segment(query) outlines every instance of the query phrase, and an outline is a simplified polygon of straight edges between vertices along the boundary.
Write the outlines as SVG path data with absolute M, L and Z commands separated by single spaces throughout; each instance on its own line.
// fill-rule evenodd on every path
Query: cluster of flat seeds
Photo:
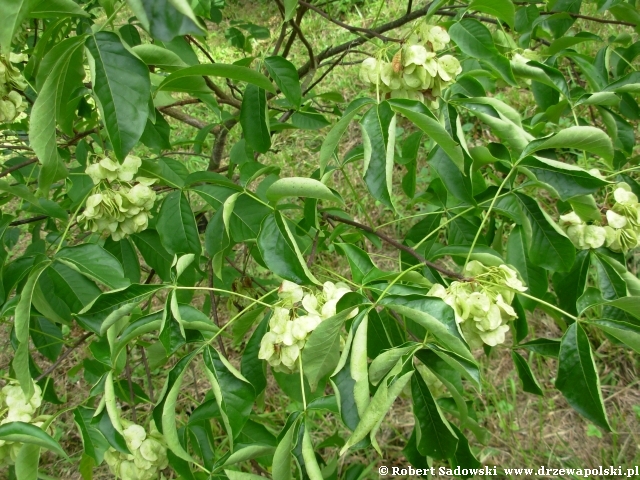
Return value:
M 436 56 L 438 52 L 448 47 L 450 40 L 448 33 L 444 28 L 423 22 L 416 33 L 412 34 L 401 48 L 389 62 L 371 57 L 364 60 L 360 69 L 360 78 L 364 83 L 393 98 L 403 98 L 422 101 L 426 98 L 432 102 L 432 107 L 437 108 L 437 99 L 441 94 L 442 90 L 455 81 L 456 77 L 463 71 L 458 59 L 451 55 Z
M 488 267 L 477 261 L 470 261 L 465 268 L 464 274 L 474 278 L 472 282 L 452 282 L 447 289 L 439 284 L 435 284 L 427 294 L 441 298 L 454 309 L 456 321 L 459 325 L 462 333 L 472 349 L 480 348 L 484 344 L 495 346 L 504 342 L 506 333 L 509 329 L 508 322 L 516 318 L 517 314 L 511 305 L 516 291 L 525 292 L 527 288 L 518 277 L 516 271 L 507 265 L 501 265 L 497 267 Z
M 616 185 L 613 195 L 615 202 L 611 209 L 606 211 L 607 226 L 587 224 L 573 211 L 560 217 L 559 223 L 576 248 L 583 249 L 598 248 L 604 246 L 616 252 L 626 252 L 640 246 L 640 207 L 637 196 L 631 191 L 631 187 L 627 183 L 621 182 Z
M 129 155 L 121 165 L 109 158 L 104 158 L 97 163 L 89 165 L 84 172 L 92 178 L 95 186 L 91 195 L 87 198 L 84 211 L 78 217 L 78 223 L 84 223 L 84 228 L 93 232 L 111 233 L 113 240 L 117 241 L 129 235 L 143 231 L 148 227 L 148 221 L 151 217 L 150 213 L 157 195 L 151 187 L 155 180 L 136 175 L 141 163 L 140 158 Z
M 10 123 L 15 121 L 18 117 L 26 108 L 26 104 L 20 92 L 25 90 L 27 84 L 19 70 L 12 64 L 11 60 L 19 61 L 19 57 L 11 53 L 8 59 L 6 56 L 0 55 L 0 123 Z
M 299 355 L 312 331 L 324 320 L 336 315 L 336 306 L 341 297 L 351 291 L 347 285 L 343 283 L 324 282 L 322 293 L 305 293 L 299 285 L 285 280 L 280 287 L 278 295 L 280 299 L 279 305 L 275 307 L 269 322 L 269 330 L 262 339 L 259 354 L 259 358 L 267 361 L 276 371 L 291 373 L 297 370 Z M 355 317 L 358 311 L 357 307 L 349 314 L 349 318 Z M 298 316 L 299 304 L 306 313 Z
M 119 452 L 112 448 L 105 452 L 104 458 L 111 471 L 119 480 L 154 480 L 158 478 L 160 472 L 168 466 L 166 447 L 163 436 L 155 429 L 155 424 L 151 422 L 149 434 L 142 426 L 127 421 L 121 420 L 123 427 L 123 436 L 131 454 L 126 454 Z
M 11 380 L 8 384 L 4 386 L 0 392 L 0 410 L 2 417 L 0 421 L 0 425 L 16 421 L 30 423 L 41 428 L 48 416 L 42 416 L 34 417 L 36 411 L 40 406 L 42 402 L 42 393 L 40 387 L 34 383 L 34 395 L 28 400 L 27 400 L 22 389 L 16 380 Z M 14 464 L 22 443 L 18 442 L 10 442 L 0 439 L 0 466 Z

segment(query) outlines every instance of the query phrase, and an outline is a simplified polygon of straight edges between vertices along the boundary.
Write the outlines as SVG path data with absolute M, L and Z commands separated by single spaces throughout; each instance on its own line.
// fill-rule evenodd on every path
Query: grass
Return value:
M 487 431 L 487 441 L 481 442 L 469 435 L 473 451 L 484 465 L 501 467 L 594 467 L 608 464 L 630 468 L 640 463 L 640 393 L 637 387 L 638 357 L 594 334 L 597 341 L 595 355 L 601 376 L 605 403 L 615 433 L 604 433 L 575 413 L 553 386 L 556 369 L 556 360 L 531 357 L 534 372 L 544 391 L 543 398 L 523 393 L 513 365 L 508 347 L 495 348 L 488 357 L 479 358 L 484 373 L 481 393 L 468 389 L 466 400 L 475 408 L 478 423 Z M 409 464 L 401 452 L 413 426 L 413 416 L 407 395 L 401 395 L 377 435 L 385 457 L 379 458 L 372 448 L 337 457 L 341 442 L 326 442 L 337 434 L 346 439 L 348 432 L 332 414 L 312 413 L 314 444 L 327 443 L 319 452 L 327 463 L 326 472 L 337 468 L 341 473 L 359 463 L 364 467 L 360 475 L 348 478 L 377 479 L 379 465 L 405 467 Z M 272 39 L 254 42 L 255 55 L 265 55 L 270 52 L 280 27 L 280 18 L 272 2 L 233 1 L 224 9 L 225 21 L 211 31 L 206 43 L 216 61 L 229 63 L 244 57 L 240 51 L 229 46 L 224 36 L 224 29 L 234 21 L 248 21 L 268 27 L 272 33 Z M 317 167 L 317 154 L 327 129 L 316 131 L 285 131 L 275 137 L 272 150 L 259 159 L 263 163 L 280 167 L 283 176 L 309 176 Z M 369 196 L 361 178 L 361 166 L 356 161 L 333 175 L 332 186 L 341 192 L 356 220 L 376 226 L 390 222 L 395 218 Z M 372 27 L 371 19 L 380 11 L 378 22 L 401 15 L 406 7 L 405 2 L 397 0 L 354 3 L 343 0 L 331 6 L 348 24 Z M 72 405 L 83 403 L 91 384 L 84 379 L 81 366 L 87 352 L 78 348 L 56 373 L 56 391 Z M 263 410 L 252 417 L 277 435 L 288 414 L 299 407 L 285 397 L 270 374 L 269 384 L 262 400 Z M 311 13 L 303 19 L 302 29 L 317 50 L 349 40 L 353 35 Z M 179 403 L 179 418 L 185 420 L 188 412 L 212 394 L 201 366 L 197 362 L 187 374 Z M 313 93 L 338 92 L 348 101 L 363 93 L 357 77 L 357 65 L 337 67 Z M 82 445 L 70 413 L 63 413 L 56 425 L 55 436 L 74 460 L 78 460 Z M 530 117 L 535 110 L 529 88 L 501 90 L 496 96 Z M 530 319 L 531 338 L 560 336 L 561 332 L 553 318 L 538 310 Z M 152 382 L 157 397 L 167 370 L 174 360 L 166 363 L 152 346 L 154 339 L 147 336 L 146 351 L 153 368 Z M 70 465 L 45 452 L 42 467 L 55 478 L 79 479 L 82 475 Z M 397 268 L 397 252 L 373 246 L 369 241 L 366 246 L 381 269 Z M 317 263 L 338 275 L 350 277 L 344 263 L 333 251 L 318 253 Z M 174 139 L 192 141 L 197 131 L 169 118 Z M 343 154 L 362 140 L 357 125 L 350 125 L 339 150 Z M 395 198 L 401 218 L 416 215 L 420 211 L 402 196 L 397 185 Z M 419 155 L 418 192 L 425 191 L 432 176 L 423 156 Z M 481 145 L 493 138 L 474 121 L 468 119 L 469 136 Z M 182 110 L 204 121 L 216 121 L 205 105 L 190 105 Z M 183 159 L 190 171 L 205 170 L 209 159 L 185 155 Z M 135 380 L 147 385 L 139 349 L 132 357 Z M 297 41 L 289 59 L 298 67 L 307 60 L 305 49 Z M 400 238 L 413 221 L 393 223 L 383 229 Z M 215 421 L 213 433 L 220 454 L 226 450 L 223 431 Z M 234 348 L 229 338 L 224 340 L 231 362 L 238 366 L 241 348 Z M 617 34 L 614 27 L 589 24 L 590 30 L 604 37 Z M 251 263 L 249 273 L 266 283 L 269 273 Z M 152 404 L 137 405 L 138 417 L 149 419 Z M 225 164 L 231 146 L 239 140 L 240 128 L 230 133 Z M 1 338 L 6 339 L 2 352 L 9 352 L 9 325 L 4 324 Z M 112 478 L 103 465 L 94 472 L 94 479 Z M 223 322 L 234 314 L 223 306 L 220 313 Z M 212 146 L 210 137 L 205 140 L 202 152 L 208 154 Z M 6 353 L 0 355 L 0 365 L 8 365 L 10 358 Z M 577 47 L 585 53 L 593 54 L 588 43 Z M 245 259 L 241 251 L 234 258 L 239 265 Z M 125 23 L 128 13 L 123 11 L 117 20 Z M 163 298 L 155 298 L 154 306 L 161 308 Z M 577 31 L 587 24 L 578 21 L 573 28 Z M 17 245 L 12 254 L 18 253 L 26 245 Z M 353 55 L 347 59 L 362 59 L 362 55 Z M 396 178 L 401 178 L 402 168 L 398 167 Z M 71 332 L 71 338 L 79 336 L 82 332 Z M 324 270 L 317 275 L 322 278 L 328 273 Z M 148 154 L 147 149 L 140 149 L 139 154 Z M 48 406 L 49 414 L 58 409 Z M 497 478 L 512 478 L 502 474 Z

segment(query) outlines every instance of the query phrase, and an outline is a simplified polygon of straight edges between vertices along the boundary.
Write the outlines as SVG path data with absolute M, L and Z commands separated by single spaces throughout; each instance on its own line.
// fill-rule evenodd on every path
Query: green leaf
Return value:
M 176 422 L 176 402 L 181 390 L 182 383 L 187 367 L 197 352 L 194 352 L 183 357 L 174 367 L 170 373 L 165 386 L 166 395 L 158 404 L 154 410 L 154 417 L 156 424 L 161 424 L 165 440 L 169 449 L 178 457 L 189 462 L 195 461 L 182 446 L 179 439 Z M 157 411 L 160 415 L 160 419 L 157 418 Z
M 500 54 L 496 48 L 491 34 L 488 28 L 475 19 L 465 18 L 460 21 L 453 24 L 449 30 L 450 37 L 465 54 L 473 58 L 484 61 L 499 73 L 503 80 L 513 86 L 518 86 L 513 74 L 509 60 Z
M 154 66 L 168 72 L 172 72 L 188 66 L 177 54 L 168 49 L 152 44 L 143 44 L 131 48 L 131 51 L 137 55 L 147 66 Z
M 614 153 L 613 146 L 611 140 L 607 134 L 598 128 L 589 126 L 576 126 L 567 128 L 548 138 L 531 141 L 522 154 L 523 157 L 537 151 L 549 149 L 569 148 L 583 150 L 599 156 L 604 160 L 608 162 L 612 162 Z
M 483 12 L 496 17 L 504 21 L 512 28 L 514 28 L 515 20 L 515 8 L 511 0 L 473 0 L 469 5 L 468 9 Z
M 519 378 L 522 383 L 523 389 L 526 392 L 542 396 L 543 394 L 542 390 L 530 367 L 525 358 L 515 351 L 512 351 L 511 354 L 513 361 L 517 369 Z
M 72 247 L 66 247 L 62 249 L 56 254 L 55 259 L 89 278 L 99 282 L 107 286 L 112 289 L 123 288 L 130 284 L 130 281 L 124 277 L 124 272 L 120 263 L 113 255 L 98 245 L 94 244 L 85 244 Z
M 391 379 L 389 375 L 381 383 L 362 416 L 358 425 L 341 450 L 339 455 L 343 455 L 351 446 L 355 445 L 362 440 L 379 425 L 397 397 L 411 378 L 414 372 L 411 371 L 398 378 Z M 387 383 L 391 380 L 391 384 Z
M 22 422 L 10 422 L 0 426 L 0 440 L 7 442 L 15 442 L 33 445 L 49 450 L 67 459 L 66 454 L 59 444 L 49 435 L 40 428 L 34 425 Z
M 138 171 L 138 175 L 148 177 L 159 179 L 161 184 L 176 188 L 182 188 L 185 184 L 185 180 L 189 173 L 183 163 L 167 158 L 159 158 L 152 160 L 143 157 L 141 166 Z
M 361 284 L 366 277 L 373 272 L 381 272 L 375 265 L 365 251 L 353 245 L 344 243 L 335 243 L 334 245 L 341 249 L 346 255 L 350 265 L 353 281 L 359 284 Z
M 293 436 L 296 430 L 295 423 L 289 424 L 289 420 L 286 427 L 287 429 L 281 437 L 273 457 L 272 470 L 272 477 L 284 480 L 291 480 L 292 478 L 291 472 L 292 462 L 292 456 L 291 452 L 293 445 Z
M 54 18 L 62 16 L 74 16 L 89 17 L 89 14 L 82 9 L 77 3 L 71 0 L 33 0 L 29 13 L 29 17 L 34 18 Z
M 167 282 L 171 281 L 171 267 L 173 259 L 173 255 L 166 251 L 161 242 L 157 231 L 148 229 L 132 236 L 131 238 L 147 264 L 152 268 L 161 279 Z
M 298 6 L 298 0 L 284 0 L 285 14 L 284 22 L 285 21 L 286 22 L 290 20 L 294 17 L 296 10 Z
M 602 39 L 598 36 L 589 32 L 580 32 L 573 36 L 564 36 L 553 41 L 546 51 L 546 55 L 552 56 L 566 49 L 582 43 L 594 41 L 602 41 Z
M 458 168 L 462 172 L 464 172 L 464 158 L 462 149 L 459 144 L 455 141 L 442 125 L 436 120 L 427 115 L 405 108 L 395 104 L 390 104 L 394 111 L 403 115 L 431 138 L 447 154 L 450 159 Z
M 472 361 L 473 357 L 458 329 L 453 310 L 439 298 L 414 295 L 404 296 L 390 295 L 383 298 L 380 303 L 403 315 L 409 317 L 436 337 L 442 345 L 466 359 Z
M 579 413 L 606 431 L 612 431 L 607 418 L 600 387 L 600 383 L 588 337 L 579 323 L 575 321 L 567 330 L 562 339 L 560 348 L 557 377 L 555 385 L 562 393 L 570 405 Z
M 467 173 L 469 169 L 460 170 L 453 160 L 449 157 L 443 149 L 436 147 L 430 152 L 428 160 L 433 167 L 444 184 L 448 192 L 455 197 L 471 205 L 475 205 L 475 201 L 473 197 L 471 178 Z
M 635 318 L 640 319 L 640 302 L 638 301 L 638 297 L 621 297 L 607 302 L 607 305 L 612 306 L 625 311 L 630 314 L 634 316 Z
M 243 375 L 251 384 L 254 388 L 256 396 L 263 392 L 267 385 L 265 362 L 258 358 L 259 351 L 262 338 L 268 329 L 270 314 L 267 314 L 255 329 L 245 347 L 241 361 L 241 371 Z
M 262 476 L 244 472 L 228 470 L 224 470 L 225 473 L 229 480 L 258 480 L 265 478 Z M 273 450 L 271 446 L 271 450 Z
M 80 67 L 82 63 L 84 36 L 79 36 L 66 39 L 56 46 L 45 59 L 53 58 L 52 70 L 47 76 L 32 109 L 29 131 L 29 140 L 41 164 L 38 181 L 38 190 L 46 196 L 52 183 L 67 176 L 67 172 L 58 152 L 56 140 L 56 120 L 60 121 L 76 89 L 80 86 L 85 73 Z
M 341 199 L 334 194 L 328 187 L 319 181 L 311 178 L 297 177 L 289 177 L 277 180 L 269 186 L 266 192 L 266 197 L 270 202 L 277 203 L 280 199 L 288 197 L 300 197 L 313 198 L 342 203 Z
M 309 270 L 303 258 L 298 245 L 281 215 L 278 211 L 266 217 L 262 223 L 257 242 L 262 258 L 269 269 L 274 273 L 284 279 L 300 284 L 319 283 Z
M 319 466 L 309 432 L 308 424 L 312 422 L 306 422 L 304 425 L 304 432 L 302 442 L 302 454 L 305 464 L 304 466 L 307 474 L 310 480 L 323 480 L 324 477 Z
M 93 59 L 90 63 L 94 80 L 93 88 L 103 123 L 116 157 L 122 162 L 133 147 L 138 143 L 145 129 L 149 108 L 150 91 L 151 87 L 148 68 L 145 64 L 126 49 L 117 35 L 111 32 L 101 31 L 87 38 L 86 46 Z
M 251 384 L 223 357 L 212 347 L 208 347 L 204 354 L 204 358 L 214 395 L 220 409 L 227 432 L 231 441 L 238 436 L 249 416 L 255 397 L 255 392 Z
M 391 197 L 394 160 L 396 124 L 396 117 L 388 102 L 384 102 L 370 109 L 363 115 L 361 122 L 364 147 L 364 180 L 372 196 L 386 206 L 393 209 Z
M 199 255 L 201 252 L 201 248 L 198 231 L 194 215 L 191 209 L 189 202 L 184 194 L 180 191 L 175 191 L 166 196 L 162 204 L 157 221 L 157 230 L 162 244 L 170 254 L 176 254 L 191 253 Z
M 105 323 L 107 325 L 127 314 L 140 302 L 153 293 L 166 287 L 162 285 L 150 285 L 132 284 L 125 288 L 103 293 L 77 315 L 77 320 L 87 329 L 102 336 Z
M 109 447 L 109 445 L 107 441 L 100 431 L 91 424 L 94 412 L 93 410 L 83 406 L 77 406 L 73 412 L 74 420 L 80 432 L 83 445 L 84 453 L 94 459 L 96 464 L 102 463 L 104 454 Z
M 0 48 L 3 54 L 9 54 L 12 40 L 16 31 L 22 24 L 28 14 L 33 2 L 32 0 L 0 0 L 0 11 L 2 11 L 0 18 Z
M 520 193 L 515 193 L 522 206 L 527 222 L 524 227 L 529 239 L 529 259 L 535 265 L 554 271 L 568 271 L 573 265 L 576 253 L 573 244 L 561 231 L 555 223 L 540 207 L 537 201 L 530 197 Z
M 322 321 L 309 336 L 302 351 L 302 361 L 304 373 L 309 383 L 311 391 L 314 393 L 320 380 L 332 372 L 338 364 L 340 356 L 340 335 L 344 322 L 353 310 L 350 307 L 333 316 Z
M 421 344 L 414 342 L 408 342 L 402 346 L 396 347 L 385 351 L 376 357 L 371 363 L 369 370 L 369 382 L 374 386 L 378 384 L 398 362 L 404 355 L 413 354 L 418 349 L 422 347 Z
M 357 99 L 350 103 L 342 118 L 334 125 L 324 138 L 320 151 L 319 159 L 320 165 L 320 172 L 322 176 L 329 161 L 333 156 L 336 148 L 352 120 L 355 117 L 362 107 L 375 103 L 372 99 Z
M 242 66 L 217 63 L 215 64 L 204 64 L 188 67 L 177 71 L 171 74 L 159 85 L 158 90 L 166 90 L 171 91 L 171 84 L 179 79 L 186 77 L 192 77 L 211 76 L 246 82 L 254 86 L 275 94 L 277 92 L 267 77 L 255 70 Z
M 528 257 L 528 250 L 525 240 L 524 230 L 522 226 L 516 226 L 511 232 L 507 241 L 507 263 L 515 267 L 525 284 L 529 289 L 527 293 L 536 297 L 541 298 L 546 294 L 548 287 L 547 272 L 542 268 L 532 264 Z M 530 299 L 524 297 L 520 297 L 520 301 L 525 308 L 532 309 L 535 307 L 535 303 Z
M 188 3 L 183 0 L 126 0 L 140 22 L 151 34 L 155 38 L 164 42 L 168 42 L 179 36 L 190 34 L 195 35 L 202 35 L 203 30 Z
M 117 242 L 108 237 L 104 244 L 104 249 L 116 257 L 123 267 L 125 277 L 129 279 L 130 283 L 139 283 L 140 279 L 140 265 L 137 254 L 131 240 L 128 237 Z
M 266 153 L 271 146 L 271 138 L 267 103 L 265 90 L 250 84 L 246 87 L 240 111 L 240 120 L 246 144 L 254 150 L 261 153 Z
M 560 347 L 560 340 L 556 339 L 538 338 L 522 344 L 518 345 L 519 349 L 521 347 L 538 354 L 544 356 L 555 358 L 559 357 Z
M 17 479 L 24 480 L 38 480 L 38 467 L 40 459 L 40 446 L 32 444 L 22 444 L 19 448 L 15 462 L 15 475 Z
M 301 107 L 302 93 L 297 70 L 293 64 L 281 56 L 272 56 L 264 59 L 264 63 L 266 68 L 278 87 L 289 101 L 297 108 Z
M 446 459 L 450 458 L 455 454 L 458 442 L 457 437 L 444 417 L 438 405 L 421 375 L 413 375 L 411 382 L 411 389 L 413 401 L 413 412 L 418 426 L 419 424 L 418 434 L 416 439 L 418 451 L 423 455 L 431 457 L 435 459 Z

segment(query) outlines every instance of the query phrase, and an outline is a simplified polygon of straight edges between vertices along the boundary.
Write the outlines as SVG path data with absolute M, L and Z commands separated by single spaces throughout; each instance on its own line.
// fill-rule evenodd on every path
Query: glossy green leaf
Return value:
M 212 384 L 213 392 L 223 417 L 225 427 L 231 441 L 239 434 L 247 420 L 255 398 L 255 391 L 251 384 L 223 357 L 212 347 L 208 347 L 204 354 L 205 363 Z
M 177 54 L 168 49 L 152 44 L 143 44 L 134 47 L 130 50 L 134 53 L 148 66 L 154 66 L 168 72 L 172 72 L 188 66 Z
M 162 82 L 158 88 L 160 90 L 171 90 L 172 83 L 184 77 L 192 77 L 211 76 L 246 82 L 269 92 L 276 93 L 275 89 L 267 77 L 255 70 L 242 66 L 218 63 L 214 64 L 205 64 L 188 67 L 175 72 L 170 75 Z
M 285 16 L 284 20 L 287 21 L 293 19 L 296 10 L 298 5 L 298 0 L 284 0 Z
M 529 259 L 535 265 L 554 271 L 568 271 L 572 266 L 576 255 L 575 248 L 572 243 L 561 231 L 555 223 L 540 207 L 537 201 L 530 197 L 520 193 L 515 193 L 522 207 L 527 220 L 525 231 L 530 238 L 529 245 Z
M 302 354 L 302 361 L 304 374 L 308 380 L 312 393 L 316 390 L 318 384 L 321 379 L 333 372 L 338 363 L 340 355 L 340 334 L 345 321 L 352 311 L 349 307 L 333 316 L 322 321 L 311 333 L 307 338 Z
M 519 345 L 518 347 L 521 347 L 538 354 L 549 357 L 556 358 L 558 357 L 560 350 L 560 340 L 556 339 L 548 338 L 538 338 L 525 343 Z
M 79 36 L 64 40 L 50 52 L 53 57 L 52 69 L 41 88 L 32 110 L 29 131 L 29 140 L 41 164 L 38 182 L 39 191 L 46 195 L 51 184 L 67 175 L 66 169 L 59 155 L 56 140 L 56 119 L 61 120 L 65 106 L 70 102 L 72 94 L 81 84 L 85 72 L 77 67 L 82 63 L 84 37 Z
M 332 191 L 322 183 L 311 178 L 297 177 L 289 177 L 277 180 L 269 186 L 266 192 L 267 199 L 272 202 L 278 202 L 280 199 L 290 197 L 299 197 L 314 198 L 328 201 L 332 201 L 342 203 L 341 199 L 334 195 Z
M 394 163 L 395 135 L 396 131 L 396 117 L 388 103 L 384 102 L 372 108 L 365 113 L 361 121 L 364 147 L 364 180 L 372 196 L 386 206 L 393 209 L 391 197 L 392 189 L 392 178 Z
M 19 448 L 15 461 L 15 475 L 17 479 L 24 480 L 38 480 L 38 467 L 40 460 L 40 446 L 33 444 L 22 444 Z
M 97 465 L 102 462 L 104 454 L 109 447 L 109 445 L 107 441 L 100 431 L 91 424 L 92 419 L 94 412 L 93 410 L 83 406 L 78 406 L 73 412 L 74 420 L 80 432 L 84 449 L 84 453 L 94 459 Z
M 304 459 L 306 472 L 310 480 L 323 480 L 324 478 L 316 457 L 316 456 L 309 432 L 308 426 L 310 422 L 304 424 L 304 432 L 302 442 L 302 455 Z
M 93 88 L 103 123 L 115 154 L 121 162 L 139 140 L 145 128 L 149 109 L 150 89 L 151 87 L 148 70 L 145 64 L 126 49 L 117 35 L 111 32 L 101 31 L 87 38 L 86 47 L 92 58 L 92 74 L 95 79 Z
M 528 288 L 527 294 L 540 298 L 544 296 L 548 288 L 547 272 L 543 268 L 532 264 L 528 257 L 528 248 L 526 242 L 526 236 L 523 227 L 517 225 L 511 232 L 507 241 L 507 252 L 506 259 L 508 263 L 516 268 L 524 283 Z M 535 302 L 525 297 L 520 297 L 520 301 L 525 308 L 531 309 L 535 307 Z
M 600 427 L 607 431 L 611 430 L 607 417 L 602 396 L 599 377 L 597 372 L 589 339 L 580 324 L 575 322 L 567 330 L 562 338 L 558 362 L 558 371 L 555 385 L 562 393 L 570 405 L 579 413 Z
M 542 390 L 529 365 L 525 358 L 515 351 L 511 351 L 512 358 L 518 372 L 518 376 L 520 379 L 524 391 L 533 394 L 542 396 L 543 394 Z
M 157 219 L 157 230 L 162 244 L 170 254 L 192 253 L 197 255 L 201 253 L 201 248 L 198 231 L 194 215 L 188 200 L 183 192 L 177 191 L 169 194 L 164 200 Z
M 0 48 L 3 54 L 9 52 L 12 40 L 16 31 L 22 24 L 28 14 L 33 2 L 32 0 L 0 0 L 0 10 L 4 13 L 0 18 Z
M 477 20 L 470 18 L 465 18 L 460 21 L 453 24 L 449 31 L 450 37 L 463 52 L 470 57 L 484 61 L 499 73 L 503 80 L 513 86 L 517 85 L 515 78 L 511 69 L 510 62 L 497 51 L 490 30 Z
M 589 126 L 577 126 L 567 128 L 550 137 L 533 141 L 526 148 L 522 155 L 524 156 L 541 150 L 566 148 L 582 150 L 599 156 L 606 161 L 612 161 L 614 152 L 612 142 L 608 135 L 598 128 Z
M 388 385 L 389 376 L 383 380 L 377 390 L 363 414 L 360 421 L 350 437 L 340 451 L 341 455 L 345 453 L 351 446 L 355 445 L 366 437 L 383 419 L 394 402 L 397 397 L 411 378 L 414 372 L 411 371 L 399 377 L 394 379 Z
M 448 349 L 473 362 L 473 358 L 463 338 L 459 332 L 452 309 L 440 299 L 433 297 L 423 297 L 416 295 L 404 296 L 388 295 L 382 299 L 380 303 L 399 313 L 412 319 L 432 334 Z
M 593 175 L 578 166 L 540 157 L 536 157 L 528 156 L 524 160 L 518 164 L 525 167 L 534 174 L 542 182 L 551 185 L 563 201 L 577 196 L 590 194 L 595 192 L 600 188 L 608 184 L 607 181 Z
M 87 329 L 101 335 L 105 324 L 109 324 L 126 315 L 140 302 L 153 293 L 166 287 L 162 285 L 148 285 L 132 284 L 125 288 L 104 293 L 99 296 L 89 305 L 82 310 L 77 316 L 77 320 Z
M 277 212 L 266 217 L 262 224 L 257 242 L 262 258 L 269 269 L 278 276 L 295 283 L 302 284 L 318 283 L 307 267 L 298 245 L 281 215 Z
M 278 87 L 295 108 L 299 108 L 302 100 L 302 93 L 297 71 L 293 64 L 281 56 L 272 56 L 264 59 L 265 66 L 270 75 Z
M 196 35 L 201 35 L 203 30 L 188 3 L 184 0 L 127 0 L 128 4 L 138 19 L 142 24 L 151 34 L 155 38 L 162 41 L 168 42 L 176 37 L 189 34 Z
M 145 261 L 163 281 L 171 281 L 170 273 L 173 256 L 164 247 L 161 242 L 158 232 L 155 230 L 149 229 L 131 236 L 131 238 Z
M 420 426 L 416 439 L 418 451 L 423 455 L 438 459 L 447 459 L 452 457 L 455 453 L 458 442 L 458 439 L 445 418 L 427 385 L 420 374 L 417 374 L 412 376 L 411 384 L 411 388 L 413 403 L 413 412 L 416 419 L 416 423 Z
M 248 84 L 245 91 L 240 112 L 240 120 L 246 144 L 254 150 L 261 153 L 266 153 L 271 146 L 271 138 L 267 103 L 265 90 L 252 84 Z
M 364 106 L 374 103 L 372 99 L 356 99 L 351 103 L 341 119 L 335 124 L 327 134 L 324 139 L 320 150 L 320 154 L 319 158 L 321 174 L 323 174 L 327 166 L 329 161 L 333 156 L 336 148 L 352 120 Z
M 94 244 L 85 244 L 71 247 L 66 247 L 60 250 L 56 255 L 56 260 L 66 265 L 80 273 L 113 289 L 122 288 L 130 284 L 130 281 L 124 277 L 124 272 L 120 263 L 113 255 L 98 245 Z
M 410 354 L 414 353 L 417 349 L 421 348 L 421 344 L 414 342 L 408 342 L 407 344 L 387 350 L 376 357 L 371 363 L 369 370 L 369 380 L 372 385 L 377 385 L 397 363 L 404 355 Z
M 489 14 L 507 23 L 513 29 L 515 22 L 515 8 L 511 0 L 473 0 L 469 5 L 469 10 L 473 10 Z
M 458 168 L 462 172 L 464 172 L 464 159 L 462 149 L 458 143 L 457 143 L 440 123 L 429 116 L 400 106 L 392 104 L 392 109 L 397 113 L 401 114 L 413 123 L 437 144 L 447 155 L 450 159 Z
M 0 440 L 7 442 L 15 442 L 33 445 L 49 450 L 67 459 L 66 454 L 59 444 L 49 435 L 40 428 L 34 425 L 23 422 L 9 422 L 0 426 Z
M 140 265 L 139 260 L 131 239 L 126 238 L 116 242 L 109 237 L 104 244 L 104 249 L 113 255 L 120 263 L 123 266 L 124 276 L 129 279 L 130 283 L 139 283 L 140 279 Z

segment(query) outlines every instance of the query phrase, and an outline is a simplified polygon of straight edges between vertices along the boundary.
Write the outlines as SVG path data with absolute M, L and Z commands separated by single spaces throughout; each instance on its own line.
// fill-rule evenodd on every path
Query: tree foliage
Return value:
M 525 393 L 544 394 L 531 362 L 538 354 L 558 359 L 555 386 L 578 413 L 606 431 L 611 429 L 602 395 L 593 344 L 603 339 L 640 353 L 640 283 L 631 266 L 640 240 L 640 210 L 636 139 L 640 74 L 636 71 L 638 14 L 635 1 L 438 1 L 412 6 L 396 19 L 367 28 L 345 24 L 324 2 L 274 0 L 282 20 L 275 31 L 246 21 L 231 21 L 223 35 L 238 54 L 236 63 L 221 63 L 206 45 L 208 31 L 222 31 L 223 0 L 0 0 L 0 126 L 2 133 L 0 314 L 10 327 L 11 380 L 1 389 L 0 462 L 21 480 L 37 477 L 34 461 L 45 451 L 78 465 L 85 479 L 104 461 L 118 478 L 155 478 L 168 467 L 182 478 L 250 479 L 249 466 L 278 480 L 338 478 L 337 465 L 320 454 L 325 446 L 341 447 L 340 456 L 361 449 L 385 450 L 375 436 L 399 395 L 410 399 L 415 422 L 404 452 L 416 468 L 436 463 L 473 468 L 479 464 L 468 444 L 484 437 L 464 392 L 482 392 L 478 354 L 508 348 Z M 284 176 L 270 160 L 275 144 L 316 129 L 323 141 L 308 161 L 315 167 L 309 176 Z M 320 50 L 309 43 L 302 28 L 304 16 L 316 16 L 350 32 L 350 41 Z M 265 427 L 264 396 L 271 377 L 292 403 L 289 418 L 274 432 Z M 80 404 L 58 395 L 60 364 L 82 352 L 73 368 L 91 386 Z M 69 458 L 52 429 L 64 414 L 72 415 L 84 449 Z M 551 314 L 563 334 L 558 338 L 532 338 L 527 322 L 537 310 Z M 364 88 L 359 96 L 347 99 L 322 87 L 328 74 L 347 75 Z M 312 417 L 315 411 L 331 412 L 349 434 L 320 440 Z M 210 388 L 197 402 L 184 394 L 185 375 L 197 362 Z M 362 185 L 389 224 L 375 224 L 354 185 Z M 605 38 L 577 26 L 611 24 L 621 28 L 618 35 Z M 360 125 L 359 144 L 345 153 L 341 142 L 350 126 Z M 198 130 L 186 140 L 171 133 L 178 121 Z M 532 92 L 536 107 L 524 110 L 512 98 Z M 382 267 L 373 251 L 392 251 L 394 267 Z M 207 119 L 194 118 L 185 108 L 199 103 Z M 291 46 L 307 54 L 303 62 L 292 63 Z M 344 270 L 328 269 L 321 263 L 330 255 Z M 581 53 L 587 44 L 596 55 Z

